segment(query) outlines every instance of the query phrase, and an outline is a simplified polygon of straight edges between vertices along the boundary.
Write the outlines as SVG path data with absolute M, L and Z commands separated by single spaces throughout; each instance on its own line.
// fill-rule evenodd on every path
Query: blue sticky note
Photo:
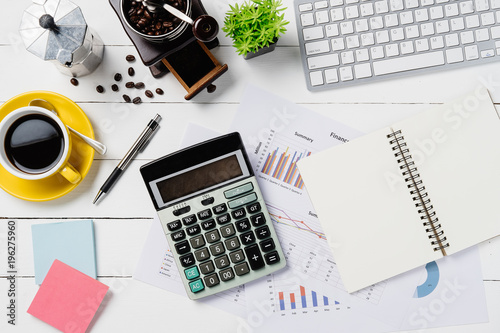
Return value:
M 32 225 L 32 236 L 34 257 L 35 279 L 36 284 L 40 285 L 43 281 L 53 262 L 57 259 L 70 266 L 95 279 L 97 277 L 96 270 L 95 244 L 94 235 L 93 220 L 84 220 L 82 221 L 73 221 L 57 223 L 43 224 Z

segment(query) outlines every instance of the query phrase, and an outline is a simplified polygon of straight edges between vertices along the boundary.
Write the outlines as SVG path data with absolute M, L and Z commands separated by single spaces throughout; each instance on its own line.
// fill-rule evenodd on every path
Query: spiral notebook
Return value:
M 416 116 L 347 143 L 313 155 L 298 162 L 299 169 L 334 256 L 345 287 L 350 293 L 445 256 L 452 254 L 500 234 L 500 120 L 488 94 L 485 89 L 464 96 L 459 100 L 420 113 Z

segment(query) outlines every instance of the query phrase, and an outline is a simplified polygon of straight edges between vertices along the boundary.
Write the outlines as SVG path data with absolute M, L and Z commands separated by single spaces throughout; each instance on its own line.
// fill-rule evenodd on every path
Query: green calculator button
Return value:
M 188 280 L 191 280 L 200 276 L 198 269 L 195 265 L 194 267 L 189 268 L 184 271 L 185 275 Z
M 199 279 L 189 283 L 190 288 L 193 293 L 196 293 L 201 291 L 204 289 L 204 285 L 201 279 Z
M 257 200 L 257 196 L 255 193 L 251 193 L 245 196 L 228 202 L 228 204 L 229 208 L 233 209 L 240 206 L 245 205 L 252 202 Z
M 245 184 L 244 184 L 235 188 L 225 191 L 224 194 L 227 199 L 229 199 L 240 195 L 253 190 L 253 184 L 251 183 L 247 183 Z

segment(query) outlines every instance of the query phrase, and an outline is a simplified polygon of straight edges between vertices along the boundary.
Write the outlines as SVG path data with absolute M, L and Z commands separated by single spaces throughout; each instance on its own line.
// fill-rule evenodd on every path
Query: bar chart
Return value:
M 303 286 L 299 286 L 299 292 L 286 292 L 280 291 L 278 292 L 279 308 L 280 311 L 289 310 L 293 310 L 299 308 L 305 309 L 306 308 L 313 308 L 325 306 L 335 305 L 339 305 L 341 303 L 335 300 L 330 300 L 328 296 L 320 295 L 314 290 L 308 290 Z

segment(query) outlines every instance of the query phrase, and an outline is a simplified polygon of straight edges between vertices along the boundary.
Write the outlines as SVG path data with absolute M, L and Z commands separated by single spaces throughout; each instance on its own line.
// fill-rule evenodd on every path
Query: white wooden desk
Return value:
M 250 83 L 365 132 L 369 132 L 426 108 L 431 104 L 442 103 L 487 81 L 494 101 L 500 103 L 500 63 L 471 68 L 311 94 L 306 88 L 301 65 L 293 11 L 287 9 L 288 31 L 279 42 L 276 50 L 270 54 L 247 61 L 236 54 L 229 40 L 220 33 L 221 46 L 212 51 L 217 59 L 229 65 L 229 71 L 216 81 L 217 89 L 212 95 L 204 91 L 188 103 L 184 99 L 185 91 L 171 74 L 155 80 L 139 60 L 132 64 L 136 71 L 134 81 L 144 81 L 149 88 L 161 87 L 166 94 L 149 99 L 144 96 L 141 105 L 125 104 L 121 98 L 129 64 L 124 60 L 127 54 L 137 54 L 107 0 L 73 0 L 80 6 L 89 25 L 98 32 L 106 45 L 104 59 L 95 73 L 80 79 L 80 85 L 76 87 L 50 63 L 42 61 L 26 51 L 17 31 L 23 11 L 31 4 L 31 0 L 3 1 L 4 8 L 0 13 L 0 104 L 20 93 L 33 90 L 47 90 L 63 94 L 79 104 L 93 124 L 97 139 L 107 144 L 108 152 L 105 156 L 96 155 L 90 173 L 73 192 L 59 199 L 41 203 L 22 201 L 0 190 L 0 332 L 53 332 L 57 331 L 25 312 L 39 288 L 35 284 L 31 232 L 31 224 L 55 222 L 70 219 L 93 219 L 95 224 L 98 279 L 111 288 L 91 327 L 90 332 L 146 332 L 159 330 L 171 332 L 189 331 L 218 332 L 237 332 L 243 320 L 221 311 L 131 279 L 155 213 L 139 174 L 138 168 L 145 163 L 177 149 L 188 122 L 198 123 L 219 132 L 227 130 L 238 107 L 240 97 L 246 84 Z M 500 332 L 500 238 L 480 245 L 484 281 L 487 297 L 490 322 L 485 324 L 435 329 L 428 332 Z M 160 130 L 144 153 L 139 155 L 107 197 L 97 207 L 91 203 L 99 188 L 146 124 L 157 112 L 163 117 Z M 18 266 L 17 293 L 18 310 L 16 327 L 6 324 L 7 278 L 5 236 L 9 219 L 17 221 L 17 260 Z M 234 0 L 204 0 L 205 9 L 221 23 L 225 12 Z M 118 72 L 124 76 L 119 94 L 112 91 L 113 75 Z M 106 86 L 106 92 L 100 95 L 94 88 L 99 84 Z M 286 5 L 291 6 L 292 0 L 285 0 Z

